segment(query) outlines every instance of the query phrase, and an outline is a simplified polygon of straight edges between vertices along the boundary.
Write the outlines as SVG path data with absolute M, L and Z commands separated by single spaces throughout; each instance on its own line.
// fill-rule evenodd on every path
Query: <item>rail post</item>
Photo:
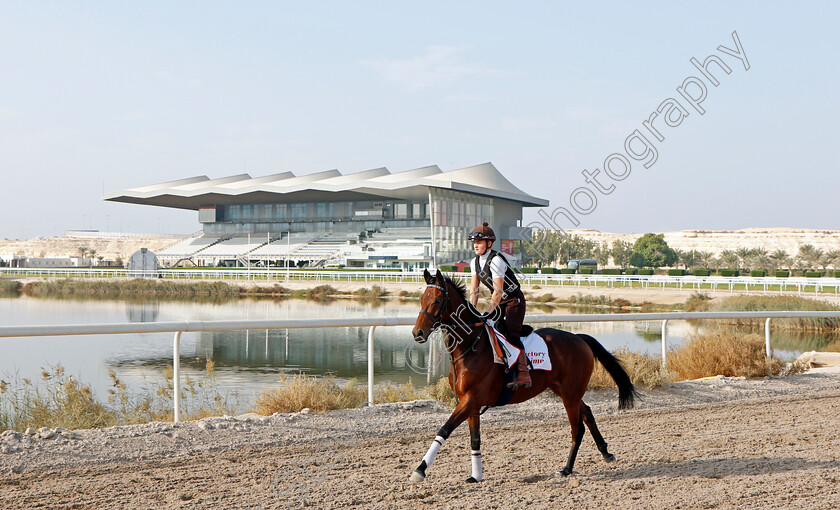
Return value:
M 770 334 L 770 324 L 771 318 L 767 318 L 765 322 L 765 339 L 766 357 L 768 361 L 772 358 L 772 352 Z
M 179 349 L 180 339 L 182 333 L 181 331 L 177 331 L 174 336 L 173 347 L 173 393 L 174 415 L 174 421 L 176 424 L 180 419 L 180 357 Z
M 371 326 L 369 331 L 368 340 L 368 406 L 374 406 L 374 387 L 373 383 L 374 375 L 374 333 L 377 326 Z
M 666 319 L 662 321 L 661 332 L 661 340 L 662 366 L 663 370 L 667 370 L 667 324 L 668 320 Z

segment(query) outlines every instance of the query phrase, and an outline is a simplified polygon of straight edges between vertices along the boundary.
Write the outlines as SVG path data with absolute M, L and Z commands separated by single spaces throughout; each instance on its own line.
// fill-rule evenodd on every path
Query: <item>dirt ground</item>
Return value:
M 603 463 L 590 436 L 586 436 L 572 477 L 554 476 L 563 467 L 569 448 L 569 426 L 559 400 L 543 395 L 526 404 L 490 410 L 482 419 L 485 482 L 465 485 L 469 470 L 469 435 L 465 425 L 456 430 L 443 447 L 425 482 L 416 485 L 407 481 L 449 411 L 431 402 L 392 404 L 320 414 L 306 412 L 265 417 L 216 418 L 182 424 L 151 424 L 65 434 L 71 439 L 16 440 L 6 433 L 6 444 L 27 445 L 0 457 L 0 506 L 7 508 L 413 508 L 422 503 L 434 508 L 510 508 L 516 506 L 539 508 L 840 508 L 840 372 L 752 380 L 729 378 L 675 384 L 666 389 L 645 391 L 638 408 L 617 413 L 615 391 L 603 390 L 586 394 L 617 463 Z

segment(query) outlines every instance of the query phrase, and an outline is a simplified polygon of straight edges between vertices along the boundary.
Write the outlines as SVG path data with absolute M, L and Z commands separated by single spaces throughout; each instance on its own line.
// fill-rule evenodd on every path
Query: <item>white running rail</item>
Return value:
M 153 333 L 169 332 L 175 333 L 173 343 L 174 421 L 180 421 L 180 336 L 185 332 L 273 329 L 355 327 L 370 327 L 368 338 L 368 404 L 372 405 L 374 398 L 374 333 L 376 327 L 406 326 L 415 324 L 417 316 L 411 317 L 394 317 L 335 319 L 236 320 L 212 321 L 191 321 L 143 323 L 8 326 L 0 327 L 0 338 L 18 337 Z M 770 340 L 770 318 L 840 318 L 840 311 L 777 311 L 773 312 L 687 312 L 559 315 L 529 315 L 524 318 L 527 323 L 607 322 L 616 321 L 662 321 L 662 367 L 667 368 L 667 321 L 672 320 L 705 319 L 765 318 L 765 332 L 766 355 L 769 359 L 772 355 Z

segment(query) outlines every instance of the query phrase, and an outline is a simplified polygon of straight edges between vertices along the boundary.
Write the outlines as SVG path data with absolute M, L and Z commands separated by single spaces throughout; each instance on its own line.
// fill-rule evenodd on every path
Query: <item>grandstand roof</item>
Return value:
M 246 173 L 217 179 L 200 176 L 114 192 L 103 196 L 104 200 L 197 210 L 200 206 L 251 203 L 366 200 L 375 199 L 422 199 L 428 196 L 428 187 L 456 190 L 520 202 L 523 206 L 548 207 L 549 201 L 526 194 L 505 178 L 490 162 L 446 172 L 435 165 L 394 173 L 383 167 L 343 176 L 337 169 L 299 176 L 289 172 L 254 178 Z

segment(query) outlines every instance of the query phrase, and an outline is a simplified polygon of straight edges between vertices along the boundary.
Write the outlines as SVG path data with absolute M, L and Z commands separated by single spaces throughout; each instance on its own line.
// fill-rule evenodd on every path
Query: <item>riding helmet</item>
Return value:
M 480 241 L 484 240 L 495 241 L 496 239 L 494 231 L 489 227 L 487 222 L 483 222 L 483 224 L 475 228 L 469 235 L 469 241 Z

